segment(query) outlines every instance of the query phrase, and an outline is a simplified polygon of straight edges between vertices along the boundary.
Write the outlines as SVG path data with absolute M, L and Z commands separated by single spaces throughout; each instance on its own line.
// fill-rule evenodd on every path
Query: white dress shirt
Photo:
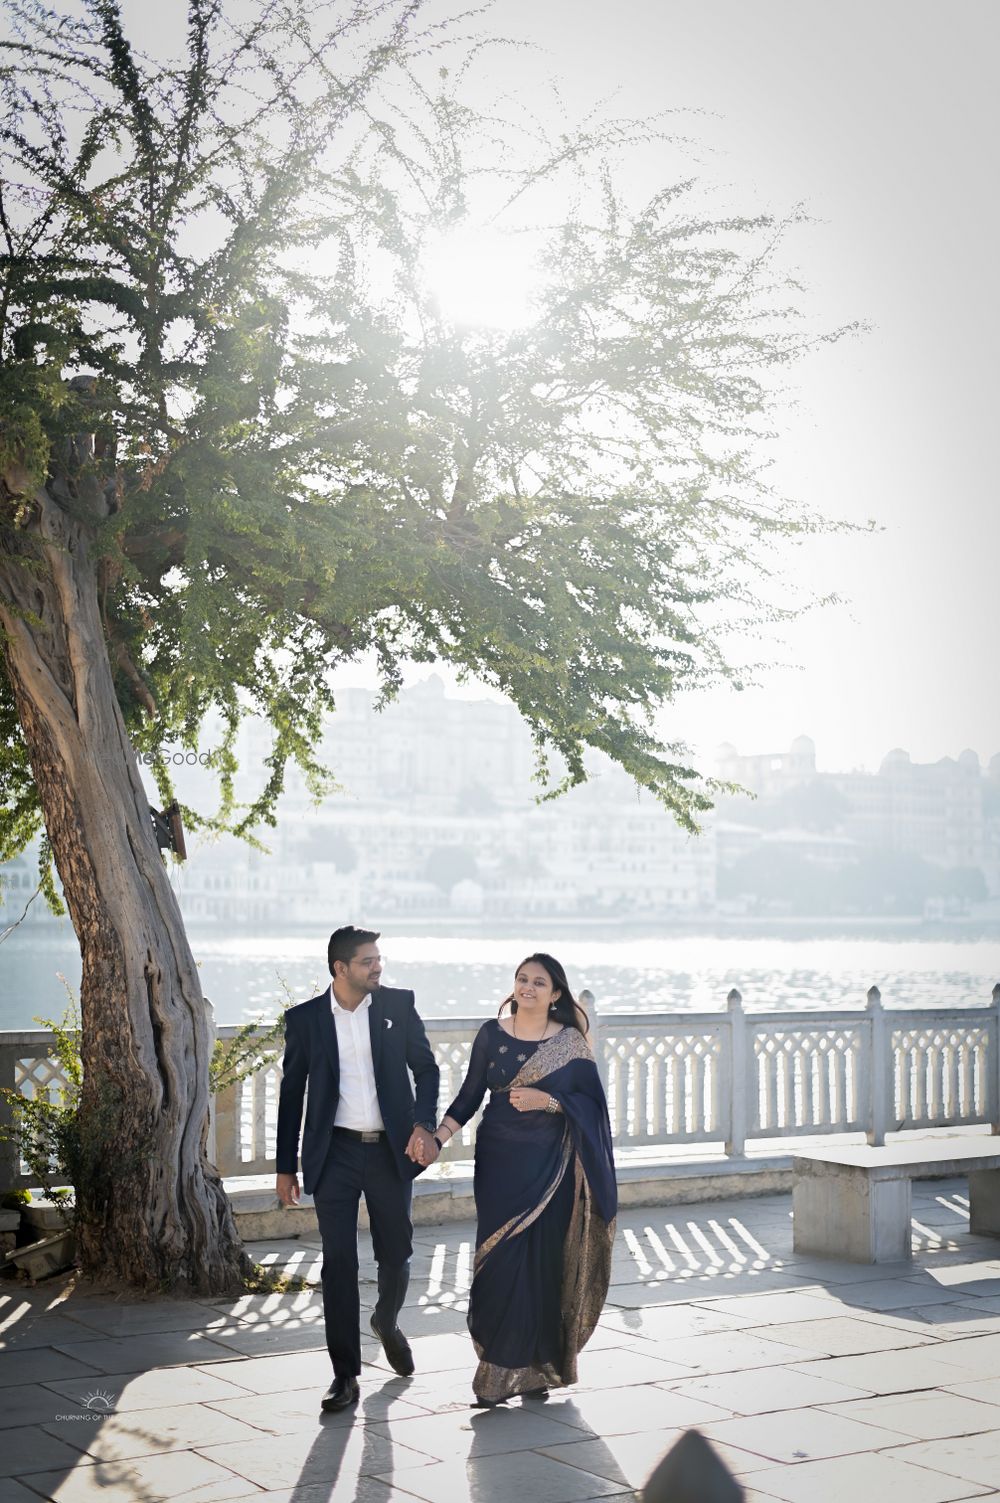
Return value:
M 330 998 L 338 1045 L 340 1077 L 338 1105 L 335 1118 L 335 1126 L 361 1131 L 382 1131 L 384 1127 L 377 1096 L 370 1034 L 369 1017 L 372 998 L 370 994 L 352 1011 L 340 1006 L 330 984 Z

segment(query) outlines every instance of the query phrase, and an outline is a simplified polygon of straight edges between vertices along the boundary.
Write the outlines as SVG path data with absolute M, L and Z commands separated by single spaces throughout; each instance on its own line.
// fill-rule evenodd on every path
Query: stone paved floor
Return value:
M 520 1495 L 537 1503 L 636 1498 L 649 1471 L 685 1427 L 696 1426 L 714 1443 L 755 1503 L 944 1503 L 964 1499 L 1000 1499 L 1000 1243 L 969 1236 L 964 1181 L 915 1187 L 913 1263 L 872 1268 L 797 1257 L 791 1251 L 790 1196 L 625 1211 L 621 1219 L 610 1299 L 571 1393 L 486 1412 L 469 1409 L 473 1356 L 463 1323 L 474 1236 L 471 1224 L 417 1228 L 410 1298 L 403 1322 L 412 1339 L 418 1371 L 409 1381 L 393 1376 L 374 1340 L 366 1341 L 361 1404 L 356 1412 L 320 1418 L 317 1401 L 330 1379 L 317 1292 L 212 1301 L 113 1302 L 54 1282 L 29 1290 L 0 1281 L 0 1503 L 102 1503 L 238 1499 L 280 1503 L 507 1503 Z M 252 1244 L 258 1259 L 318 1279 L 320 1250 L 314 1240 Z M 373 1303 L 372 1265 L 367 1247 L 362 1300 Z

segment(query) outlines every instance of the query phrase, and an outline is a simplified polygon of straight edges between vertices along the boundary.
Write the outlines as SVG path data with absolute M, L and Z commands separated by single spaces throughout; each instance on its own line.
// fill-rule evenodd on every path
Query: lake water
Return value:
M 724 1009 L 729 989 L 738 987 L 749 1010 L 864 1006 L 868 986 L 879 985 L 887 1007 L 986 1004 L 1000 975 L 1000 938 L 949 938 L 671 934 L 662 936 L 558 937 L 553 931 L 542 943 L 560 958 L 576 988 L 590 987 L 603 1012 Z M 386 931 L 381 944 L 387 959 L 385 982 L 414 988 L 420 1012 L 429 1017 L 489 1015 L 508 993 L 515 965 L 540 944 L 538 934 L 516 938 L 396 936 Z M 195 930 L 191 937 L 205 993 L 213 1001 L 218 1024 L 238 1023 L 257 1013 L 273 1014 L 285 996 L 283 982 L 295 1000 L 304 1000 L 328 983 L 324 940 L 298 934 L 220 936 Z M 79 981 L 79 958 L 71 933 L 60 936 L 20 930 L 0 946 L 0 1029 L 31 1028 L 36 1017 L 61 1017 L 67 997 L 59 973 L 76 989 Z

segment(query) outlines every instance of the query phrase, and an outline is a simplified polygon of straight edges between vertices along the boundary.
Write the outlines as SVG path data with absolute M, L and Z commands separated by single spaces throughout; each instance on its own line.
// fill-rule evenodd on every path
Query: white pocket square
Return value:
M 387 1029 L 392 1027 L 392 1021 L 390 1018 L 386 1018 L 384 1021 L 385 1026 Z

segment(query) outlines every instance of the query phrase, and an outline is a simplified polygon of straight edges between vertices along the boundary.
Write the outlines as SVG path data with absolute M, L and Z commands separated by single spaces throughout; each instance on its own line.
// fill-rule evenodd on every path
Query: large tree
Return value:
M 516 123 L 468 103 L 485 54 L 474 44 L 448 72 L 450 32 L 427 23 L 421 0 L 358 0 L 354 5 L 190 0 L 186 40 L 177 60 L 144 55 L 116 0 L 83 0 L 72 16 L 6 0 L 0 327 L 0 763 L 2 856 L 13 854 L 44 827 L 81 947 L 84 1084 L 77 1212 L 84 1268 L 128 1282 L 226 1289 L 241 1275 L 241 1252 L 227 1200 L 205 1153 L 210 1029 L 194 963 L 157 845 L 135 757 L 179 740 L 192 747 L 206 715 L 222 716 L 219 825 L 248 832 L 272 815 L 289 758 L 318 780 L 313 748 L 333 701 L 329 673 L 340 662 L 373 653 L 390 696 L 406 660 L 442 660 L 503 690 L 532 727 L 548 792 L 583 778 L 586 747 L 608 754 L 691 828 L 711 795 L 679 744 L 663 743 L 652 717 L 686 688 L 735 671 L 720 648 L 720 623 L 757 622 L 779 609 L 766 582 L 771 545 L 820 525 L 766 488 L 760 452 L 784 367 L 811 343 L 773 266 L 780 225 L 713 215 L 683 182 L 633 209 L 615 186 L 615 160 L 654 132 L 615 120 L 552 136 L 522 115 Z M 459 247 L 470 229 L 532 249 L 536 280 L 527 312 L 510 326 L 450 315 L 427 270 L 443 246 Z M 234 733 L 245 713 L 268 717 L 275 730 L 268 776 L 250 808 L 232 804 Z

